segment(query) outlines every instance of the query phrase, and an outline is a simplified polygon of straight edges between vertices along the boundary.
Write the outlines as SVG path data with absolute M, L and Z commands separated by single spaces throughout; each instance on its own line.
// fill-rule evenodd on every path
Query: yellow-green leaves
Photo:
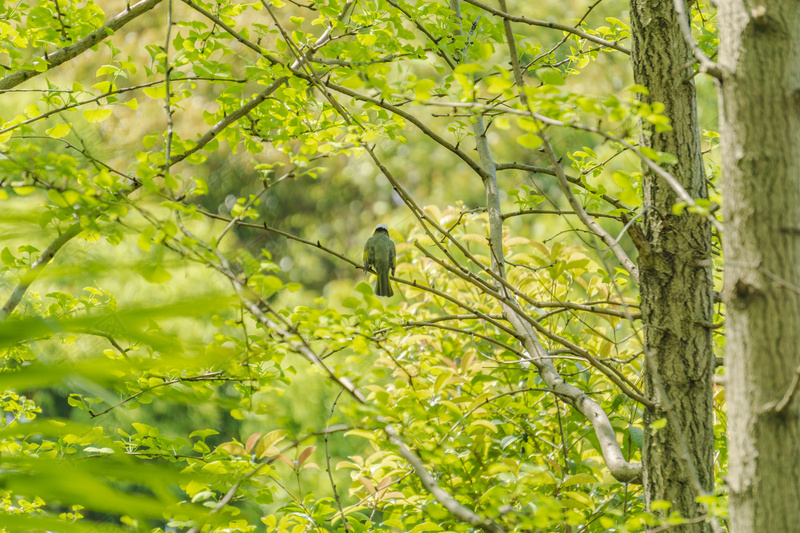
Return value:
M 45 131 L 50 136 L 54 138 L 61 138 L 67 135 L 71 130 L 71 124 L 57 124 Z
M 517 137 L 517 142 L 524 147 L 528 149 L 535 149 L 539 147 L 543 142 L 541 138 L 537 134 L 533 133 L 528 133 Z
M 559 71 L 547 68 L 543 68 L 536 71 L 536 75 L 544 84 L 557 85 L 564 85 L 565 81 L 563 76 Z
M 155 99 L 162 99 L 166 97 L 166 87 L 164 84 L 154 85 L 155 86 L 145 87 L 143 90 L 144 94 L 149 97 Z
M 103 121 L 110 117 L 113 111 L 112 109 L 108 108 L 101 108 L 97 109 L 87 109 L 83 111 L 83 115 L 86 120 L 91 123 L 98 123 Z

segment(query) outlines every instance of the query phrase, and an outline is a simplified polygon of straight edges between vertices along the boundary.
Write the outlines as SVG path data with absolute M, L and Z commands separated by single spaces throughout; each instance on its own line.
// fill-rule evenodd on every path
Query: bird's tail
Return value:
M 389 297 L 393 296 L 393 291 L 391 287 L 387 271 L 378 274 L 375 288 L 375 292 L 376 296 Z

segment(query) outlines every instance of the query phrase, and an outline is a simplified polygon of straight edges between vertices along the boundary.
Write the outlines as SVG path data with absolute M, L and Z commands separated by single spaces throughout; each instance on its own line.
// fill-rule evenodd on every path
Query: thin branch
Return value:
M 221 265 L 208 264 L 227 277 L 231 282 L 237 294 L 254 318 L 288 346 L 291 350 L 307 359 L 310 363 L 319 368 L 344 391 L 348 392 L 355 401 L 361 404 L 366 404 L 366 397 L 346 378 L 337 376 L 322 360 L 319 354 L 314 351 L 306 340 L 285 317 L 270 310 L 270 306 L 244 282 L 235 275 L 225 257 L 215 251 L 208 245 L 193 235 L 181 225 L 181 230 L 189 237 L 199 244 L 217 255 Z M 411 464 L 422 483 L 441 504 L 461 520 L 492 533 L 505 533 L 503 529 L 487 519 L 482 518 L 473 511 L 457 502 L 455 498 L 439 487 L 420 459 L 405 444 L 399 436 L 393 426 L 389 425 L 386 420 L 379 418 L 379 422 L 386 424 L 383 428 L 391 443 L 398 447 L 401 456 Z M 253 476 L 263 467 L 265 463 L 260 465 L 236 483 L 212 511 L 212 514 L 229 503 L 243 482 Z M 275 316 L 275 320 L 268 317 L 264 309 Z M 188 533 L 197 532 L 199 527 L 195 526 Z M 293 338 L 300 339 L 294 342 Z
M 39 275 L 46 265 L 63 245 L 78 234 L 82 230 L 80 222 L 75 222 L 66 232 L 55 239 L 45 250 L 40 257 L 23 277 L 8 300 L 0 310 L 0 321 L 5 321 L 19 303 L 31 284 Z M 287 78 L 282 78 L 270 85 L 266 90 L 238 109 L 222 119 L 203 135 L 195 141 L 195 146 L 186 152 L 172 156 L 164 166 L 166 169 L 181 161 L 202 148 L 214 139 L 222 131 L 228 126 L 246 114 L 266 99 Z M 140 183 L 134 179 L 134 186 L 123 193 L 117 193 L 118 197 L 130 194 L 139 188 Z
M 516 162 L 512 163 L 499 164 L 495 167 L 499 171 L 513 169 L 523 170 L 533 173 L 537 173 L 556 176 L 556 172 L 552 168 L 546 167 L 540 167 Z M 623 204 L 621 201 L 606 194 L 597 195 L 608 203 L 619 209 L 631 211 L 631 208 Z M 568 181 L 596 195 L 597 193 L 589 189 L 587 185 L 578 178 L 567 176 Z
M 567 34 L 555 45 L 547 51 L 541 53 L 528 63 L 523 71 L 527 71 L 531 66 L 535 64 L 541 59 L 552 54 L 566 42 L 570 34 Z M 574 26 L 575 28 L 579 28 L 583 22 L 597 5 L 603 1 L 601 0 L 597 0 L 587 8 L 587 10 Z
M 169 54 L 172 26 L 173 4 L 173 0 L 168 0 L 167 19 L 167 25 L 164 50 L 165 88 L 165 100 L 164 105 L 166 113 L 167 123 L 167 131 L 165 143 L 165 161 L 170 161 L 171 157 L 171 148 L 174 128 L 173 119 L 173 115 L 171 107 L 171 67 L 169 61 Z M 165 169 L 167 176 L 169 173 L 169 167 Z
M 516 212 L 505 213 L 501 216 L 504 220 L 512 217 L 533 214 L 569 215 L 578 215 L 573 211 L 572 211 L 539 209 L 522 209 Z M 612 215 L 604 213 L 590 212 L 586 212 L 589 216 L 597 218 L 607 218 L 615 220 L 620 220 L 619 216 Z
M 400 325 L 404 328 L 420 327 L 424 328 L 431 327 L 442 329 L 462 334 L 480 338 L 518 356 L 522 359 L 527 358 L 524 354 L 515 349 L 510 346 L 487 335 L 472 331 L 454 327 L 439 324 L 432 320 L 430 321 L 423 321 L 407 322 Z M 386 328 L 386 330 L 390 330 L 392 328 Z M 476 316 L 475 318 L 481 318 Z
M 434 38 L 417 19 L 392 0 L 387 0 L 388 3 L 404 14 L 409 21 L 415 25 L 419 31 L 423 33 L 436 48 L 436 52 L 448 65 L 451 69 L 455 69 L 456 65 L 453 59 L 451 59 L 445 51 L 439 47 L 439 42 L 442 40 Z
M 239 119 L 245 116 L 271 96 L 271 94 L 287 81 L 289 78 L 284 76 L 275 80 L 264 90 L 240 108 L 224 117 L 203 135 L 194 141 L 195 145 L 190 149 L 182 153 L 170 157 L 169 167 L 187 158 L 201 149 L 218 135 L 228 126 Z
M 125 93 L 161 84 L 163 80 L 157 80 L 130 87 L 116 89 L 99 95 L 95 97 L 70 104 L 42 113 L 38 115 L 16 123 L 10 126 L 0 129 L 0 134 L 2 134 L 32 123 L 39 121 L 59 113 L 88 104 L 97 102 L 102 99 L 107 97 Z
M 515 310 L 513 306 L 501 301 L 504 316 L 513 326 L 529 355 L 529 359 L 536 367 L 542 379 L 554 392 L 563 396 L 564 400 L 587 418 L 594 430 L 607 466 L 612 475 L 621 482 L 642 482 L 642 466 L 625 460 L 616 437 L 615 431 L 605 411 L 585 393 L 576 387 L 566 382 L 557 370 L 533 328 L 542 326 L 525 315 Z M 483 181 L 486 192 L 487 209 L 490 217 L 497 217 L 499 224 L 490 225 L 491 236 L 497 243 L 502 237 L 502 224 L 498 198 L 490 192 L 491 185 Z M 520 100 L 527 109 L 527 100 L 521 75 L 518 57 L 511 57 Z M 482 127 L 481 117 L 477 114 L 477 119 L 473 125 L 478 142 L 485 142 L 485 137 Z M 486 145 L 484 149 L 487 157 L 481 161 L 493 171 L 495 167 Z M 506 36 L 507 43 L 514 40 L 513 34 L 507 31 Z M 495 204 L 495 209 L 491 209 L 490 201 Z M 479 136 L 484 134 L 484 140 Z
M 327 471 L 328 475 L 335 498 L 336 503 L 339 510 L 342 521 L 346 531 L 350 530 L 341 502 L 332 474 L 330 464 L 330 457 L 328 445 L 329 436 L 327 431 L 330 427 L 330 422 L 333 416 L 336 405 L 341 395 L 345 391 L 341 390 L 335 398 L 331 408 L 326 427 L 326 432 L 324 440 Z
M 692 51 L 699 64 L 700 72 L 704 72 L 719 80 L 723 80 L 723 73 L 719 65 L 706 56 L 699 46 L 692 35 L 689 19 L 685 11 L 684 0 L 674 0 L 674 4 L 680 29 L 687 44 Z
M 221 371 L 217 371 L 195 376 L 171 379 L 145 388 L 109 407 L 101 412 L 96 413 L 91 410 L 88 411 L 91 419 L 104 415 L 113 410 L 133 400 L 146 393 L 158 388 L 184 382 L 195 382 L 212 381 L 229 382 L 233 381 L 238 382 L 244 381 L 244 378 L 232 378 L 223 376 Z
M 63 233 L 54 240 L 49 245 L 21 278 L 10 296 L 3 306 L 0 310 L 0 321 L 5 321 L 20 302 L 23 296 L 30 286 L 38 277 L 57 252 L 69 241 L 80 233 L 82 229 L 80 222 L 75 222 Z
M 505 533 L 504 529 L 497 524 L 476 514 L 475 512 L 459 503 L 456 499 L 440 487 L 425 467 L 421 459 L 406 446 L 392 426 L 387 426 L 385 430 L 390 442 L 397 447 L 399 453 L 414 469 L 423 486 L 449 511 L 460 520 L 475 527 L 479 528 L 488 533 Z
M 503 397 L 530 392 L 538 392 L 554 394 L 557 397 L 551 389 L 543 388 L 523 388 L 504 392 L 496 395 L 478 403 L 468 411 L 462 415 L 460 419 L 454 423 L 448 431 L 439 439 L 438 446 L 442 446 L 446 438 L 450 435 L 476 411 L 485 405 L 493 402 Z
M 512 114 L 531 117 L 545 124 L 560 127 L 571 128 L 596 134 L 608 140 L 618 143 L 635 154 L 645 165 L 668 184 L 682 201 L 691 207 L 699 209 L 696 203 L 674 176 L 660 166 L 654 161 L 642 153 L 638 147 L 617 136 L 592 126 L 588 126 L 575 122 L 569 122 L 553 119 L 535 112 L 507 107 L 505 111 Z M 707 219 L 721 235 L 722 227 L 719 221 L 713 217 L 713 212 L 706 210 L 701 210 L 701 216 Z M 477 103 L 469 103 L 450 102 L 438 104 L 445 106 L 483 108 L 491 107 Z
M 116 16 L 103 26 L 71 45 L 39 58 L 33 62 L 46 64 L 44 71 L 32 70 L 20 70 L 0 79 L 0 90 L 5 90 L 13 87 L 76 57 L 108 37 L 134 19 L 158 5 L 163 0 L 143 0 L 136 4 L 129 5 L 127 9 Z
M 327 87 L 335 91 L 346 95 L 363 102 L 368 102 L 380 107 L 400 116 L 413 124 L 424 134 L 433 140 L 438 144 L 450 151 L 461 159 L 475 172 L 483 178 L 486 174 L 484 169 L 476 162 L 457 146 L 450 143 L 440 136 L 418 118 L 410 113 L 392 104 L 381 98 L 374 98 L 359 93 L 346 87 L 338 85 L 329 81 L 321 82 Z
M 269 54 L 259 46 L 245 38 L 219 18 L 208 11 L 191 0 L 181 0 L 188 6 L 204 16 L 226 31 L 226 32 L 243 45 L 258 53 L 260 55 L 265 57 L 273 63 L 280 64 L 280 60 Z
M 536 323 L 534 327 L 539 333 L 569 349 L 573 353 L 579 356 L 588 362 L 602 373 L 619 388 L 625 394 L 632 399 L 649 408 L 653 408 L 654 404 L 642 395 L 642 394 L 630 380 L 618 371 L 613 366 L 609 366 L 602 363 L 586 350 L 562 337 L 548 330 L 540 324 Z
M 464 0 L 465 2 L 473 5 L 511 22 L 518 22 L 530 25 L 559 30 L 576 35 L 582 38 L 624 53 L 630 55 L 630 50 L 618 44 L 587 33 L 574 27 L 552 22 L 526 18 L 527 17 L 517 16 L 492 7 L 477 0 Z
M 611 250 L 617 258 L 622 266 L 626 269 L 637 284 L 639 283 L 639 271 L 637 267 L 615 239 L 602 228 L 594 219 L 589 216 L 572 191 L 561 166 L 553 150 L 548 137 L 542 129 L 538 134 L 542 140 L 544 148 L 556 172 L 561 189 L 573 210 L 586 227 L 598 236 Z
M 260 472 L 260 470 L 276 461 L 280 455 L 293 448 L 297 447 L 303 442 L 313 437 L 321 435 L 323 432 L 314 432 L 306 435 L 295 441 L 290 445 L 283 448 L 278 455 L 269 457 L 257 465 L 240 479 L 235 482 L 222 499 L 209 511 L 209 516 L 217 513 L 232 501 L 238 491 L 245 482 L 253 477 Z M 344 431 L 351 428 L 345 427 L 334 427 L 328 429 L 323 433 L 327 436 L 330 433 Z M 186 533 L 197 533 L 202 526 L 202 523 L 200 526 L 196 525 L 189 529 Z

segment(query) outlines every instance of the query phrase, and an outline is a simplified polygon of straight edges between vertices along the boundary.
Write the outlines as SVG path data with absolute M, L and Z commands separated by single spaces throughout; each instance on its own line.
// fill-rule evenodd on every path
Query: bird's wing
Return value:
M 370 242 L 372 239 L 370 238 L 367 242 L 364 248 L 363 253 L 363 257 L 362 257 L 364 264 L 365 268 L 371 268 L 374 263 L 374 251 L 370 246 Z

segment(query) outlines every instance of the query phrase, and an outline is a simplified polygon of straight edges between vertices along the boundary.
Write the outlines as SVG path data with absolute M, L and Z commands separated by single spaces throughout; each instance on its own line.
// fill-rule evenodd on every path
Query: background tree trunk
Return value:
M 731 0 L 719 3 L 720 63 L 724 77 L 722 92 L 722 144 L 724 216 L 725 296 L 727 307 L 726 365 L 728 410 L 730 512 L 731 530 L 737 533 L 777 531 L 800 532 L 800 406 L 796 399 L 779 413 L 769 407 L 771 402 L 778 402 L 790 388 L 800 361 L 800 174 L 800 4 L 796 0 L 748 2 Z
M 710 226 L 701 217 L 687 213 L 677 216 L 672 214 L 677 195 L 666 183 L 645 169 L 643 187 L 645 212 L 643 225 L 644 241 L 638 242 L 642 309 L 646 348 L 652 356 L 665 392 L 678 420 L 701 485 L 706 490 L 712 490 L 714 437 L 712 419 L 712 388 L 713 358 L 711 330 L 707 327 L 712 321 L 713 312 Z M 662 133 L 650 132 L 642 137 L 643 145 L 675 155 L 679 162 L 668 169 L 693 198 L 708 198 L 703 166 L 693 81 L 684 81 L 691 73 L 692 54 L 682 35 L 672 0 L 631 0 L 633 72 L 636 82 L 648 88 L 651 94 L 640 96 L 645 103 L 662 102 L 673 129 Z M 682 450 L 674 429 L 668 425 L 655 433 L 646 426 L 643 455 L 645 493 L 648 505 L 655 500 L 666 500 L 673 504 L 671 509 L 691 518 L 702 512 L 695 500 L 697 494 L 689 479 Z M 645 389 L 649 397 L 659 402 L 653 374 L 645 371 Z M 709 524 L 697 523 L 674 529 L 683 532 L 710 532 Z M 666 416 L 662 410 L 645 414 L 645 424 Z

